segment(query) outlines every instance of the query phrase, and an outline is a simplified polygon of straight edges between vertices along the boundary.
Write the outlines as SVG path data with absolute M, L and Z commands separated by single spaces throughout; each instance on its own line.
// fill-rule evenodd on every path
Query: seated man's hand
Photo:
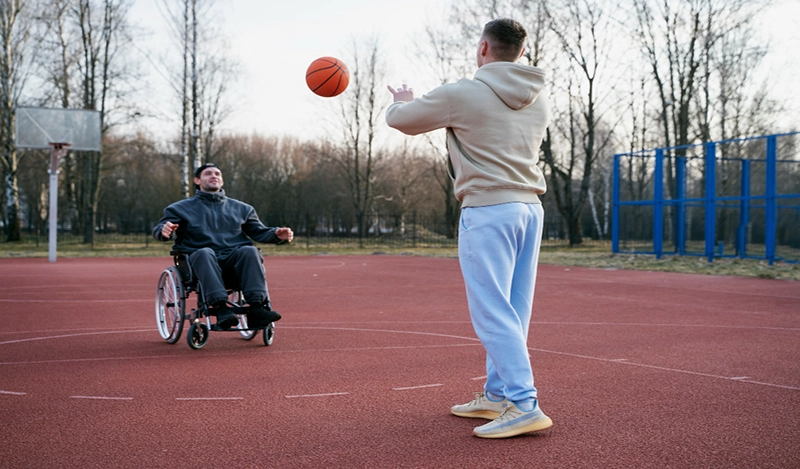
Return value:
M 180 225 L 167 221 L 164 225 L 161 233 L 164 239 L 165 237 L 167 240 L 178 227 Z
M 291 242 L 293 239 L 293 231 L 289 228 L 285 227 L 281 227 L 276 229 L 275 233 L 278 238 L 284 241 Z

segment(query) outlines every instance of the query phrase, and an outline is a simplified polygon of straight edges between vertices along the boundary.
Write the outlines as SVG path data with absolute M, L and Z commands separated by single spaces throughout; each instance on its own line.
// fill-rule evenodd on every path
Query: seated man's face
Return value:
M 202 171 L 199 178 L 194 178 L 194 183 L 199 186 L 200 190 L 206 192 L 216 192 L 220 191 L 223 185 L 223 178 L 220 170 L 215 167 L 209 167 Z

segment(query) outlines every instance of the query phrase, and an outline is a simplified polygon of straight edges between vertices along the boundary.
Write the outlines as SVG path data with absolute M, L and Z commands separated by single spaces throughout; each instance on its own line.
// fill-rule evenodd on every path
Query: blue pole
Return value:
M 676 248 L 679 255 L 685 255 L 686 224 L 685 209 L 685 179 L 686 157 L 677 157 L 676 160 L 676 213 L 675 219 L 676 239 L 677 244 Z
M 712 142 L 704 143 L 705 153 L 705 174 L 706 178 L 705 185 L 705 253 L 709 262 L 713 262 L 714 256 L 715 239 L 716 235 L 715 231 L 716 199 L 716 144 Z
M 767 138 L 766 192 L 765 213 L 766 222 L 765 243 L 766 257 L 770 265 L 773 265 L 775 258 L 776 224 L 777 206 L 776 208 L 777 196 L 777 136 L 773 135 Z
M 747 235 L 747 226 L 749 222 L 750 190 L 750 173 L 751 169 L 750 160 L 741 160 L 741 183 L 740 194 L 741 198 L 740 205 L 740 222 L 738 231 L 737 248 L 740 259 L 746 257 Z
M 612 197 L 612 253 L 619 253 L 619 213 L 620 209 L 619 205 L 620 201 L 620 155 L 615 153 L 613 163 Z
M 654 221 L 653 219 L 654 252 L 657 259 L 661 258 L 663 251 L 663 169 L 664 149 L 657 149 L 655 159 L 654 182 L 653 210 Z

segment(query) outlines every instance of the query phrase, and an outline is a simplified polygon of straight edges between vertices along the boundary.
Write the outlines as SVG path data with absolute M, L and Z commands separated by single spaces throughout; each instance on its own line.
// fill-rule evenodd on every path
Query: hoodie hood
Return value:
M 483 83 L 490 87 L 497 96 L 510 108 L 516 110 L 528 107 L 535 101 L 545 84 L 545 72 L 538 68 L 510 62 L 492 62 L 482 66 L 475 74 L 474 79 Z

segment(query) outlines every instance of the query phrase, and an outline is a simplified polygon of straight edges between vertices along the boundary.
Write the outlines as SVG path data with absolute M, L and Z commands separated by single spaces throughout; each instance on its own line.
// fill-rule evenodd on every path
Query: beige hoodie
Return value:
M 542 171 L 537 165 L 540 146 L 550 119 L 550 108 L 547 96 L 543 93 L 545 74 L 541 69 L 511 62 L 491 62 L 480 67 L 472 80 L 463 79 L 455 83 L 445 84 L 410 102 L 396 102 L 386 110 L 386 120 L 388 125 L 410 136 L 441 128 L 447 128 L 447 144 L 453 171 L 454 193 L 463 206 L 485 206 L 511 202 L 540 203 L 538 196 L 545 192 L 546 186 Z

